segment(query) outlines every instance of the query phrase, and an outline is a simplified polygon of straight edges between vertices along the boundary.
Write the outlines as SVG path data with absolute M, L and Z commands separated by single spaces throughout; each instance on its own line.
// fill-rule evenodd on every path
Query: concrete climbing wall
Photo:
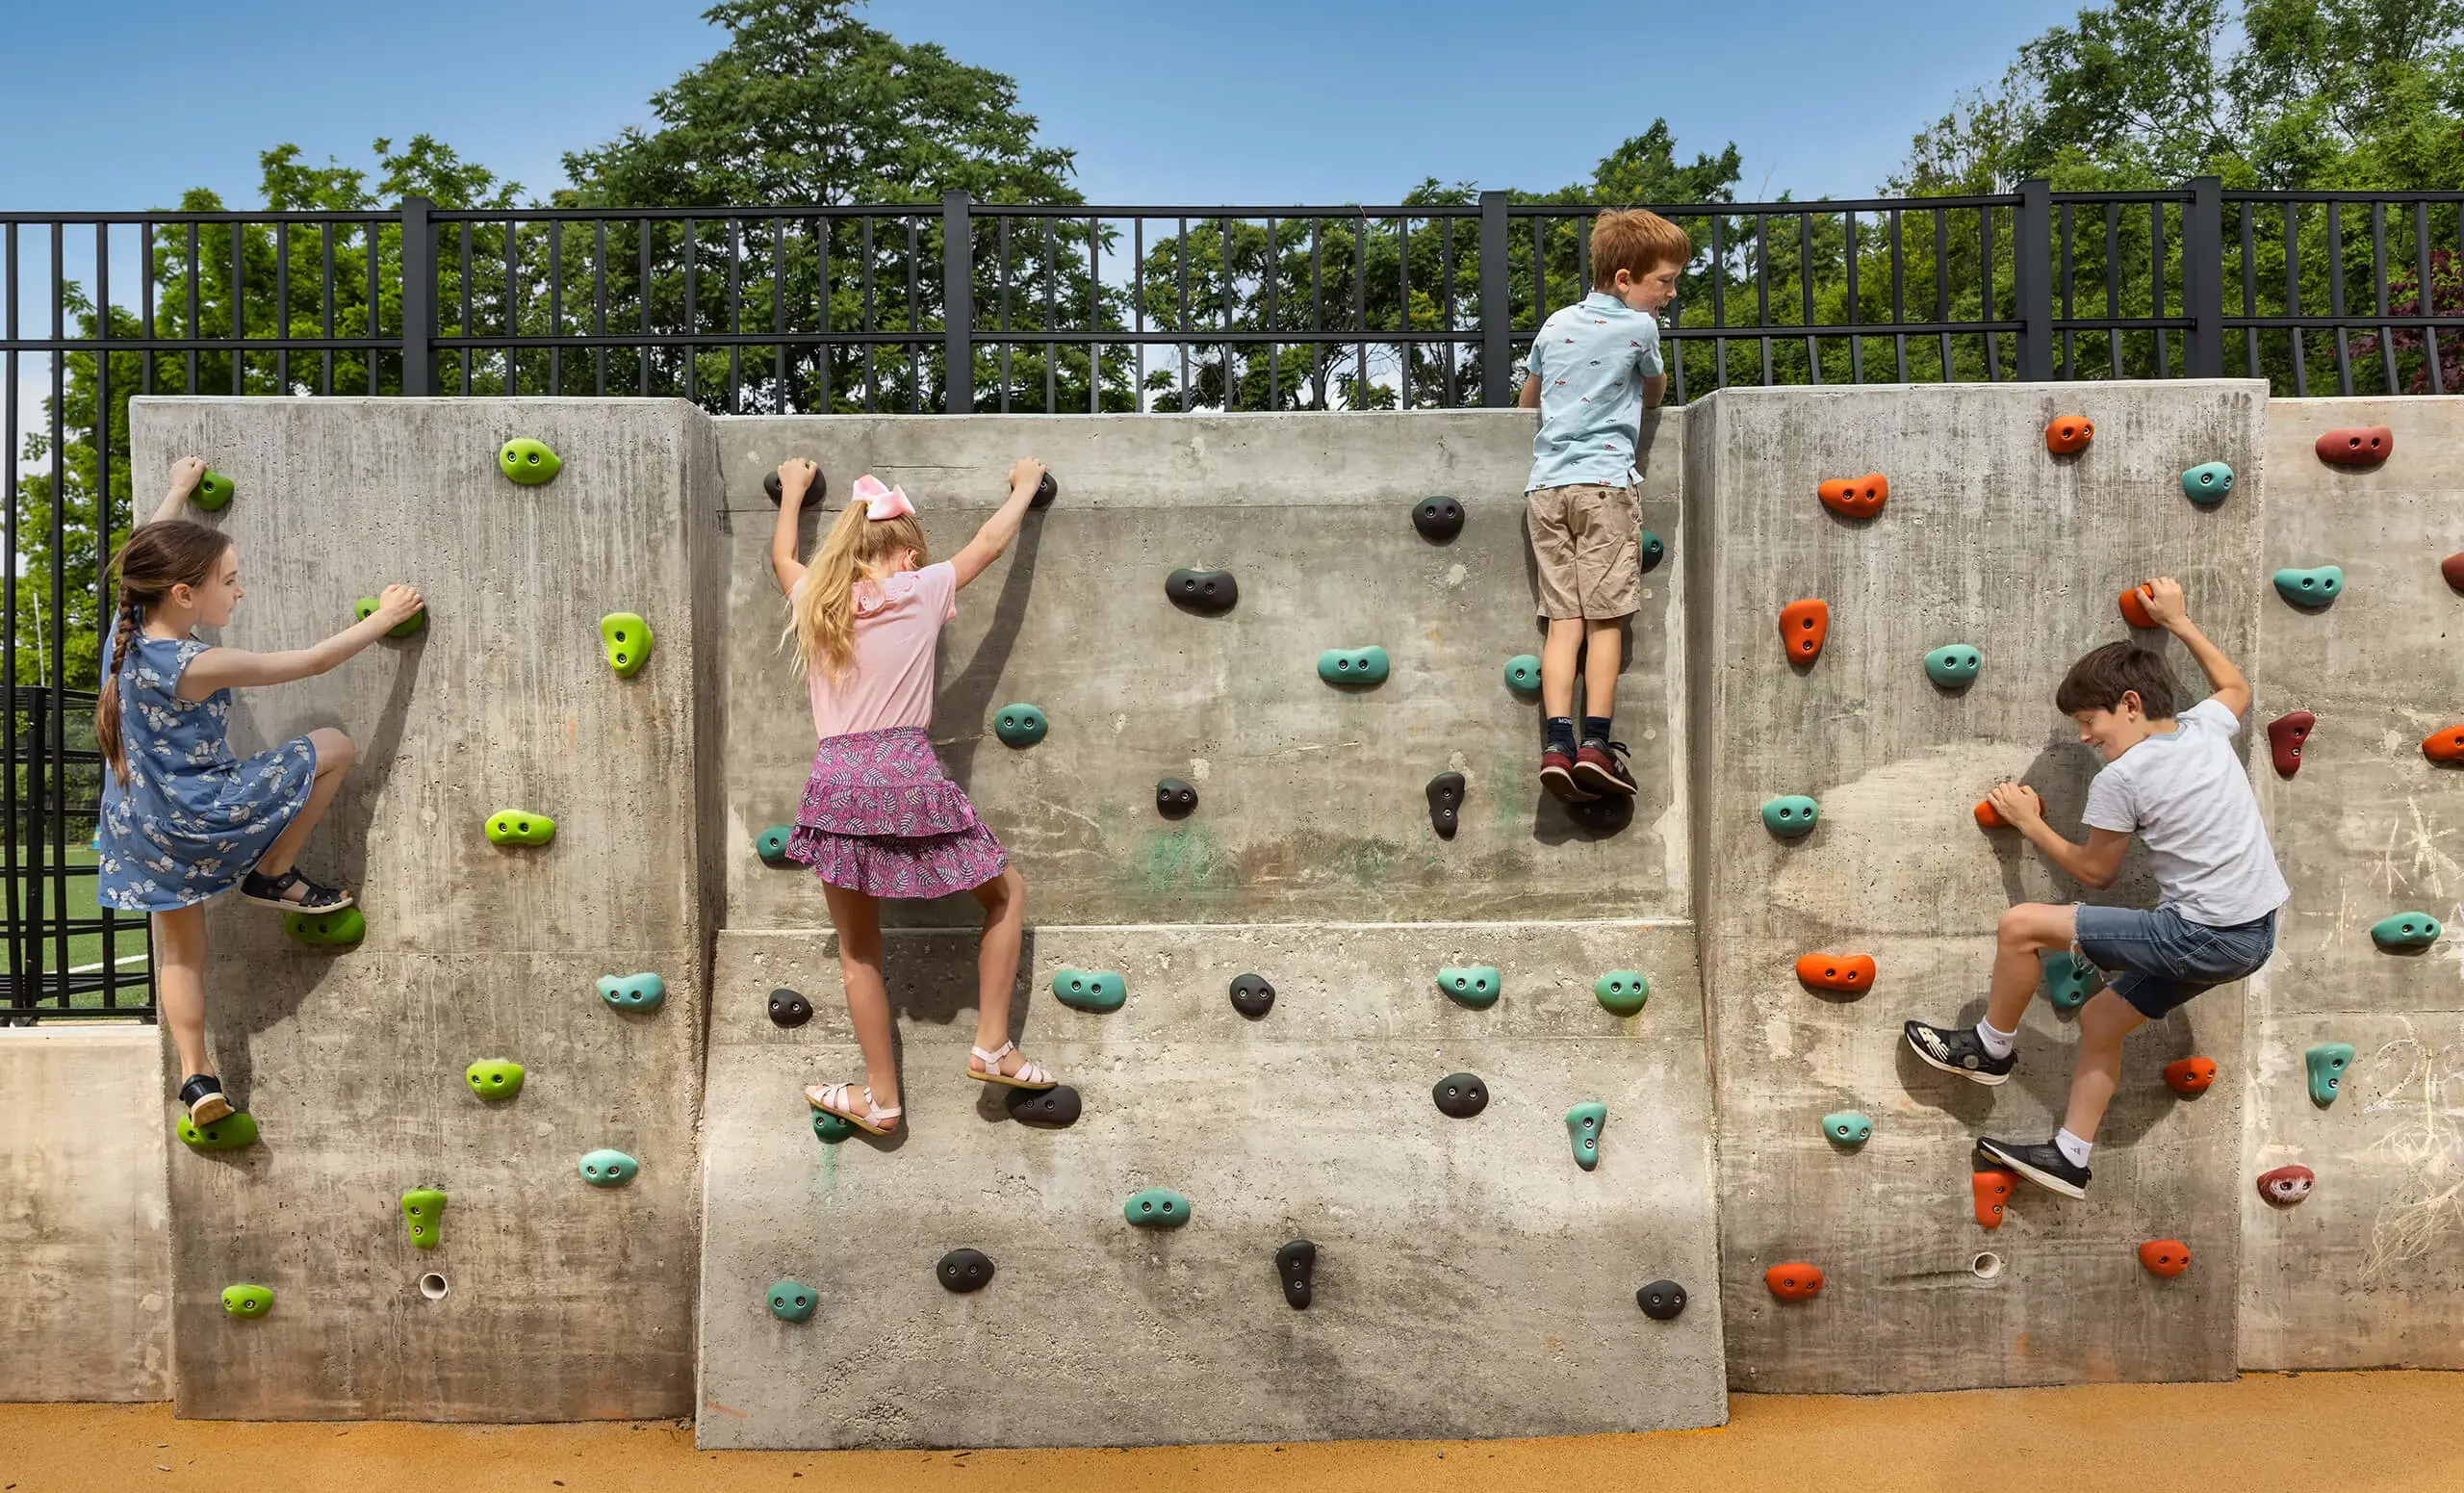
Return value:
M 2200 623 L 2234 656 L 2249 659 L 2261 598 L 2259 383 L 2179 383 L 1721 392 L 1688 409 L 1686 481 L 1696 743 L 1701 932 L 1720 1127 L 1723 1277 L 1732 1387 L 1782 1391 L 1921 1389 L 2110 1378 L 2219 1378 L 2234 1371 L 2243 991 L 2224 987 L 2132 1039 L 2084 1204 L 2022 1189 L 1995 1232 L 1972 1221 L 1970 1146 L 1979 1132 L 2041 1142 L 2055 1127 L 2069 1082 L 2069 1026 L 2041 997 L 2030 1007 L 2015 1080 L 1991 1091 L 1934 1072 L 1904 1050 L 1903 1019 L 1974 1020 L 1983 1008 L 1996 916 L 2013 901 L 2080 897 L 2015 836 L 1980 832 L 1969 808 L 1997 778 L 2018 777 L 2045 794 L 2052 822 L 2074 836 L 2094 760 L 2050 706 L 2054 685 L 2079 653 L 2125 634 L 2114 597 L 2151 573 L 2179 574 Z M 1801 988 L 1792 963 L 1809 951 L 1870 953 L 1880 966 L 1871 993 L 1844 1002 Z M 1802 672 L 1784 660 L 1777 616 L 1796 598 L 1827 600 L 1834 619 L 1820 658 Z M 1837 518 L 1816 502 L 1818 481 L 1874 472 L 1890 478 L 1888 506 L 1867 523 Z M 1956 640 L 1983 652 L 1983 675 L 1959 694 L 1937 689 L 1920 667 L 1928 650 Z M 1820 827 L 1795 842 L 1766 832 L 1758 806 L 1792 792 L 1820 801 Z M 2214 510 L 2185 501 L 2177 474 L 2210 459 L 2232 463 L 2242 485 Z M 2178 1100 L 2158 1078 L 2163 1063 L 2197 1052 L 2227 1076 L 2196 1101 Z M 1819 1266 L 1829 1284 L 1811 1302 L 1782 1303 L 1765 1289 L 1763 1271 L 1784 1261 Z M 2158 1236 L 2188 1242 L 2197 1264 L 2169 1281 L 2142 1272 L 2135 1247 Z M 1835 1151 L 1819 1131 L 1820 1116 L 1853 1108 L 1872 1117 L 1874 1137 L 1858 1151 Z M 2073 458 L 2049 455 L 2041 432 L 2058 413 L 2093 418 L 2094 443 Z M 2087 900 L 2151 905 L 2154 889 L 2135 850 L 2119 883 Z M 2197 669 L 2176 647 L 2174 669 L 2195 692 Z
M 2259 779 L 2293 897 L 2275 961 L 2252 982 L 2252 1105 L 2237 1197 L 2246 1233 L 2242 1340 L 2246 1367 L 2283 1369 L 2409 1365 L 2464 1368 L 2464 1271 L 2455 1248 L 2464 1220 L 2464 775 L 2423 755 L 2424 737 L 2464 722 L 2464 598 L 2443 580 L 2439 561 L 2464 550 L 2464 399 L 2275 400 L 2268 409 L 2266 569 L 2339 564 L 2345 592 L 2324 611 L 2299 612 L 2269 592 L 2262 605 L 2258 718 L 2307 708 L 2318 720 L 2290 781 L 2262 766 Z M 2384 465 L 2363 471 L 2321 462 L 2313 444 L 2328 428 L 2388 425 L 2397 443 Z M 2369 937 L 2372 923 L 2399 912 L 2426 912 L 2446 925 L 2438 944 L 2416 954 L 2382 953 Z M 2303 1058 L 2312 1044 L 2348 1042 L 2357 1054 L 2331 1107 L 2310 1101 Z M 2311 1167 L 2319 1180 L 2306 1202 L 2281 1209 L 2261 1200 L 2251 1179 L 2288 1163 Z
M 248 595 L 221 641 L 261 651 L 302 647 L 350 622 L 353 599 L 401 578 L 422 585 L 432 612 L 423 636 L 382 643 L 324 677 L 240 695 L 231 738 L 244 752 L 325 724 L 353 735 L 360 763 L 300 862 L 310 873 L 356 887 L 369 926 L 364 943 L 341 953 L 291 944 L 276 914 L 225 898 L 210 911 L 209 1031 L 227 1081 L 262 1127 L 260 1145 L 218 1155 L 169 1147 L 178 1410 L 183 1416 L 546 1420 L 678 1414 L 690 1401 L 697 1184 L 694 1144 L 712 867 L 702 863 L 714 710 L 696 625 L 695 563 L 714 534 L 692 493 L 715 464 L 704 417 L 672 401 L 180 399 L 137 403 L 136 470 L 151 475 L 190 451 L 237 480 L 239 498 L 213 521 L 236 536 Z M 621 680 L 603 662 L 597 619 L 621 608 L 651 620 L 657 649 L 642 672 Z M 543 439 L 565 463 L 551 485 L 516 487 L 496 471 L 499 445 L 516 435 Z M 502 849 L 482 837 L 483 819 L 506 807 L 555 817 L 551 846 Z M 598 997 L 597 976 L 644 970 L 665 977 L 662 1009 L 620 1014 Z M 465 1088 L 465 1065 L 500 1056 L 527 1068 L 518 1098 L 486 1106 Z M 422 1186 L 448 1193 L 439 1248 L 412 1248 L 398 1197 Z M 635 1155 L 640 1176 L 622 1191 L 584 1186 L 577 1160 L 600 1146 Z M 255 1321 L 225 1317 L 218 1292 L 241 1280 L 273 1288 L 273 1309 Z

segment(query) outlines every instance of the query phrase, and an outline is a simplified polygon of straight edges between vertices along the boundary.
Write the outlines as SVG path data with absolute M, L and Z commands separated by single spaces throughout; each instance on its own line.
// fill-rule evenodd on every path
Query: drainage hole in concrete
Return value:
M 440 1300 L 447 1296 L 449 1289 L 447 1278 L 439 1273 L 428 1273 L 422 1275 L 419 1282 L 419 1288 L 423 1296 L 429 1300 Z M 1983 1270 L 1980 1258 L 1980 1274 Z
M 1982 1251 L 1975 1256 L 1971 1265 L 1972 1274 L 1981 1279 L 1993 1279 L 2003 1271 L 2004 1261 L 1998 1254 L 1989 1251 Z

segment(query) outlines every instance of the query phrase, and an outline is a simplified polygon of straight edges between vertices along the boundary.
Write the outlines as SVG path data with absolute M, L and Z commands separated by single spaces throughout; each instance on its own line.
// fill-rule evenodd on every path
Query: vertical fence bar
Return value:
M 2416 201 L 2414 205 L 2413 225 L 2416 270 L 2415 314 L 2426 317 L 2433 316 L 2431 264 L 2429 244 L 2431 229 L 2427 202 Z M 2446 393 L 2435 325 L 2428 325 L 2422 328 L 2428 391 L 2435 396 Z
M 2182 280 L 2184 311 L 2192 324 L 2184 338 L 2184 376 L 2191 378 L 2220 378 L 2224 372 L 2221 179 L 2213 175 L 2194 178 L 2188 184 L 2191 193 L 2182 227 Z
M 408 396 L 431 396 L 439 393 L 432 357 L 437 326 L 435 241 L 429 216 L 434 204 L 424 196 L 411 195 L 402 199 L 399 260 L 401 268 L 400 303 L 403 322 L 400 341 L 403 371 L 402 393 Z M 372 234 L 370 257 L 375 257 Z
M 2015 377 L 2022 382 L 2052 381 L 2055 344 L 2050 257 L 2051 238 L 2050 184 L 2042 178 L 2033 178 L 2021 183 L 2014 228 L 2015 311 L 2020 325 L 2016 338 Z M 1990 262 L 1986 267 L 1987 298 L 1983 311 L 1989 321 L 1993 315 Z M 1989 217 L 1990 207 L 1982 211 Z
M 1483 191 L 1479 196 L 1478 260 L 1478 290 L 1482 365 L 1481 401 L 1484 406 L 1501 407 L 1511 404 L 1510 370 L 1511 348 L 1508 194 L 1502 191 Z
M 962 189 L 944 192 L 941 201 L 945 382 L 944 411 L 955 415 L 974 412 L 972 348 L 972 247 L 969 193 Z

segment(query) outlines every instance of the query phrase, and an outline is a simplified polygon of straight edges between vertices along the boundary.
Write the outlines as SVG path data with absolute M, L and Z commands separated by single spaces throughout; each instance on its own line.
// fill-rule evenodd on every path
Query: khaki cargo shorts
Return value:
M 1532 490 L 1527 496 L 1527 528 L 1537 562 L 1540 615 L 1550 619 L 1614 620 L 1640 610 L 1639 510 L 1632 489 L 1623 485 L 1578 483 Z

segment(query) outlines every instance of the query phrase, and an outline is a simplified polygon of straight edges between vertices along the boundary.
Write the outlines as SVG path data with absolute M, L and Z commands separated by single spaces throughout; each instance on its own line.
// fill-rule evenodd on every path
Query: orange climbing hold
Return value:
M 2139 1248 L 2139 1257 L 2143 1267 L 2152 1274 L 2167 1277 L 2177 1276 L 2190 1269 L 2191 1252 L 2186 1245 L 2172 1239 L 2160 1239 L 2142 1244 Z
M 2430 760 L 2444 762 L 2464 761 L 2464 723 L 2444 728 L 2424 739 L 2422 750 Z
M 2362 427 L 2341 427 L 2327 431 L 2318 438 L 2314 450 L 2320 460 L 2332 464 L 2360 467 L 2375 466 L 2392 453 L 2393 440 L 2392 429 L 2383 425 Z
M 2048 450 L 2055 454 L 2070 454 L 2085 449 L 2093 438 L 2094 428 L 2092 422 L 2083 416 L 2062 416 L 2052 421 L 2045 429 L 2045 441 Z
M 1882 474 L 1869 474 L 1859 478 L 1835 478 L 1822 481 L 1818 487 L 1818 499 L 1828 508 L 1848 517 L 1861 519 L 1872 518 L 1882 510 L 1888 497 L 1888 480 Z
M 1797 977 L 1810 989 L 1861 992 L 1872 988 L 1876 975 L 1876 963 L 1871 956 L 1810 953 L 1799 958 L 1795 965 Z
M 1785 654 L 1791 662 L 1804 663 L 1812 661 L 1818 655 L 1826 639 L 1830 617 L 1828 604 L 1821 600 L 1806 599 L 1790 603 L 1782 609 L 1780 623 Z
M 2150 588 L 2143 584 L 2120 593 L 2118 600 L 2119 610 L 2129 624 L 2135 628 L 2151 629 L 2159 626 L 2144 606 Z
M 1784 1300 L 1807 1300 L 1819 1294 L 1823 1287 L 1825 1278 L 1822 1270 L 1806 1263 L 1785 1263 L 1771 1267 L 1765 1274 L 1766 1285 L 1773 1295 Z
M 2169 1063 L 2162 1071 L 2165 1081 L 2177 1094 L 2188 1096 L 2204 1093 L 2214 1082 L 2218 1070 L 2212 1059 L 2194 1056 Z
M 1999 1169 L 1976 1171 L 1972 1175 L 1972 1190 L 1975 1220 L 1981 1226 L 1990 1229 L 1999 1227 L 2004 1218 L 2004 1207 L 2010 1196 L 2016 1173 Z
M 1978 802 L 1973 809 L 1973 816 L 1978 826 L 1986 828 L 2008 828 L 2008 822 L 1989 798 Z

